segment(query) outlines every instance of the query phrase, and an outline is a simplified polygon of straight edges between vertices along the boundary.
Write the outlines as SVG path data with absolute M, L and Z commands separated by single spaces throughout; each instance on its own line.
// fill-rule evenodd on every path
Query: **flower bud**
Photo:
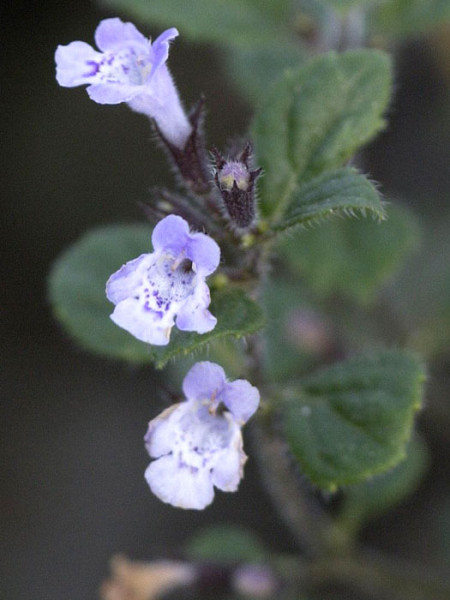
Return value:
M 251 147 L 248 143 L 239 157 L 235 159 L 227 160 L 214 148 L 213 152 L 215 163 L 215 182 L 221 194 L 226 210 L 231 221 L 238 229 L 249 229 L 255 220 L 256 213 L 255 182 L 257 178 L 261 173 L 262 169 L 250 170 L 249 164 L 251 156 Z

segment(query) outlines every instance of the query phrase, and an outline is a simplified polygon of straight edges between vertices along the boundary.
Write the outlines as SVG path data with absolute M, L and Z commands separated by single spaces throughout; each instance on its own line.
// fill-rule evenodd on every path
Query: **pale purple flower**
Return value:
M 243 467 L 247 458 L 243 450 L 241 427 L 257 410 L 259 403 L 259 391 L 246 380 L 227 381 L 224 371 L 219 365 L 207 361 L 196 363 L 187 374 L 182 385 L 186 400 L 167 409 L 150 422 L 145 438 L 145 444 L 150 457 L 158 459 L 151 462 L 145 473 L 145 477 L 153 493 L 164 502 L 180 508 L 201 510 L 210 504 L 214 497 L 214 487 L 226 492 L 235 492 L 243 475 Z
M 180 102 L 174 83 L 166 65 L 169 51 L 169 41 L 178 36 L 177 29 L 171 28 L 162 33 L 153 43 L 140 33 L 132 23 L 126 23 L 117 18 L 110 18 L 100 22 L 95 33 L 95 40 L 100 52 L 83 41 L 75 41 L 65 46 L 58 46 L 55 54 L 57 82 L 64 87 L 73 87 L 88 84 L 87 92 L 94 101 L 101 104 L 115 104 L 126 102 L 133 110 L 142 113 L 155 120 L 161 132 L 168 141 L 182 149 L 192 129 Z
M 209 290 L 204 279 L 217 268 L 220 258 L 220 249 L 213 239 L 202 233 L 190 233 L 188 223 L 179 216 L 169 215 L 159 222 L 153 230 L 152 239 L 154 251 L 148 254 L 143 254 L 137 258 L 128 262 L 109 278 L 106 287 L 107 298 L 117 306 L 110 317 L 116 324 L 126 330 L 139 340 L 156 345 L 168 345 L 171 330 L 174 324 L 182 331 L 194 331 L 201 334 L 210 331 L 215 327 L 217 320 L 209 311 L 210 297 Z

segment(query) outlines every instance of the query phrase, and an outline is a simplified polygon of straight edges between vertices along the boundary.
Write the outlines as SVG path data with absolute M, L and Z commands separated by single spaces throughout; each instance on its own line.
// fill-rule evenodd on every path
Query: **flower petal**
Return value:
M 243 476 L 243 467 L 247 459 L 247 457 L 243 451 L 243 444 L 242 435 L 239 427 L 235 424 L 236 429 L 233 439 L 230 443 L 230 447 L 218 454 L 216 463 L 211 473 L 212 484 L 224 492 L 232 492 L 236 491 Z
M 167 61 L 169 53 L 169 42 L 180 34 L 176 28 L 170 28 L 162 33 L 157 39 L 153 42 L 151 47 L 153 52 L 152 69 L 152 75 L 156 72 L 159 67 Z
M 154 228 L 152 236 L 152 243 L 155 250 L 171 251 L 175 256 L 179 254 L 184 250 L 189 233 L 189 224 L 182 218 L 175 215 L 169 215 L 160 221 Z
M 215 271 L 219 264 L 220 260 L 220 249 L 217 243 L 210 237 L 202 233 L 195 233 L 190 236 L 191 238 L 188 243 L 186 249 L 186 255 L 194 263 L 198 274 L 204 277 Z
M 144 437 L 144 442 L 148 453 L 151 457 L 156 458 L 171 452 L 173 447 L 174 433 L 177 428 L 177 424 L 185 409 L 187 402 L 174 404 L 165 410 L 159 415 L 149 422 L 148 429 Z
M 145 309 L 143 305 L 137 300 L 133 298 L 128 298 L 118 303 L 110 317 L 115 324 L 126 330 L 138 339 L 149 344 L 160 345 L 167 345 L 169 341 L 171 329 L 173 325 L 173 316 L 167 313 L 163 314 L 152 310 Z
M 188 297 L 183 304 L 179 307 L 176 322 L 178 329 L 185 331 L 194 331 L 201 334 L 211 331 L 217 323 L 217 319 L 211 314 L 207 308 L 210 303 L 210 299 L 209 288 L 203 280 L 198 280 L 193 294 Z
M 259 391 L 246 380 L 239 379 L 226 384 L 223 389 L 218 399 L 223 402 L 233 415 L 237 422 L 243 424 L 254 414 L 258 407 L 260 399 Z
M 101 60 L 101 55 L 97 52 L 87 43 L 80 41 L 74 41 L 67 45 L 59 45 L 55 53 L 56 71 L 56 79 L 60 86 L 67 87 L 73 87 L 92 82 L 96 69 L 89 64 L 89 61 L 96 63 Z
M 124 22 L 118 18 L 109 18 L 101 21 L 96 30 L 95 35 L 95 41 L 98 48 L 103 51 L 113 51 L 127 46 L 130 42 L 134 45 L 142 45 L 148 52 L 149 40 L 142 34 L 141 34 L 133 24 L 129 22 Z
M 90 85 L 87 89 L 88 94 L 91 99 L 100 104 L 117 104 L 130 101 L 141 92 L 141 86 L 133 85 L 127 85 L 108 82 L 106 83 L 102 83 Z
M 115 304 L 116 304 L 134 295 L 136 291 L 143 283 L 143 276 L 147 268 L 155 261 L 154 254 L 142 254 L 137 258 L 129 261 L 110 277 L 106 285 L 106 294 L 108 299 Z
M 183 392 L 188 400 L 204 400 L 209 398 L 223 388 L 226 382 L 226 376 L 222 367 L 214 363 L 207 361 L 197 363 L 189 370 L 184 379 L 183 384 Z
M 180 508 L 201 510 L 210 504 L 214 497 L 213 485 L 210 476 L 209 471 L 200 469 L 196 470 L 192 468 L 179 465 L 177 457 L 171 456 L 164 456 L 152 462 L 148 467 L 145 473 L 145 477 L 153 493 L 164 502 Z

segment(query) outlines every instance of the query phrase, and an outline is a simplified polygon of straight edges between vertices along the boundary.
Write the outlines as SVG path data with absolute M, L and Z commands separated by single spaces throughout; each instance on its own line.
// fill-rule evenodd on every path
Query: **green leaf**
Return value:
M 239 562 L 246 562 L 253 563 L 262 562 L 266 556 L 266 552 L 263 546 L 256 536 L 242 527 L 221 525 L 210 527 L 202 531 L 190 540 L 185 550 L 186 555 L 190 560 L 205 561 L 209 561 L 232 564 Z
M 384 125 L 383 115 L 390 97 L 391 83 L 391 64 L 387 54 L 373 50 L 360 50 L 339 54 L 332 52 L 316 58 L 300 69 L 287 71 L 268 91 L 256 113 L 252 127 L 257 163 L 264 168 L 265 175 L 260 184 L 261 210 L 266 216 L 277 210 L 282 214 L 297 186 L 329 169 L 334 169 L 340 166 L 377 133 Z
M 385 212 L 377 190 L 365 176 L 350 168 L 343 168 L 325 173 L 296 189 L 282 219 L 271 227 L 276 231 L 282 231 L 296 226 L 318 221 L 334 214 L 353 215 L 359 214 L 364 216 L 368 213 L 379 220 L 385 219 Z
M 413 437 L 408 445 L 406 458 L 391 470 L 368 480 L 348 487 L 345 491 L 343 503 L 339 517 L 339 524 L 349 530 L 354 530 L 360 527 L 366 520 L 377 516 L 395 506 L 408 496 L 412 494 L 418 486 L 424 474 L 429 462 L 428 450 L 424 443 L 417 437 Z
M 248 47 L 258 44 L 265 45 L 268 39 L 274 38 L 282 41 L 288 33 L 283 25 L 283 21 L 286 17 L 289 3 L 285 1 L 276 3 L 266 0 L 259 2 L 252 0 L 195 0 L 195 2 L 184 2 L 177 0 L 102 0 L 102 3 L 111 8 L 121 11 L 139 20 L 164 27 L 176 26 L 180 31 L 181 35 L 193 38 L 194 40 Z
M 55 263 L 49 278 L 49 293 L 55 314 L 72 337 L 84 348 L 103 356 L 135 363 L 154 363 L 161 369 L 169 360 L 178 356 L 184 356 L 214 340 L 230 337 L 239 338 L 256 331 L 265 324 L 261 309 L 240 290 L 225 290 L 212 293 L 211 311 L 219 321 L 214 330 L 204 335 L 178 331 L 174 327 L 169 345 L 165 347 L 151 346 L 137 340 L 130 334 L 113 323 L 109 317 L 114 307 L 105 297 L 105 285 L 107 280 L 121 265 L 145 252 L 151 251 L 151 228 L 143 225 L 122 225 L 99 228 L 85 235 L 63 254 Z
M 378 291 L 399 268 L 412 250 L 416 248 L 420 236 L 417 222 L 411 213 L 403 208 L 388 204 L 386 207 L 387 219 L 381 223 L 368 219 L 334 219 L 307 230 L 301 230 L 282 240 L 278 247 L 281 255 L 287 261 L 293 272 L 303 277 L 306 283 L 316 296 L 322 299 L 338 294 L 364 305 L 373 301 Z
M 450 0 L 388 0 L 377 6 L 373 10 L 368 21 L 369 22 L 372 33 L 385 36 L 402 36 L 425 32 L 430 29 L 437 26 L 441 23 L 450 21 Z
M 302 381 L 298 388 L 287 391 L 283 414 L 284 426 L 290 448 L 305 475 L 315 484 L 323 489 L 333 491 L 339 486 L 359 482 L 393 467 L 405 458 L 405 449 L 411 434 L 415 414 L 422 404 L 423 385 L 425 378 L 424 367 L 417 357 L 400 351 L 384 351 L 370 356 L 351 359 L 322 370 Z

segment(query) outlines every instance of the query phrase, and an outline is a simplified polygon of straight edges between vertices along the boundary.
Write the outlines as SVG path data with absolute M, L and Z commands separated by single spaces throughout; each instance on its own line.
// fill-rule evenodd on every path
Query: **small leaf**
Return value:
M 345 491 L 344 499 L 339 518 L 339 523 L 349 529 L 355 530 L 364 523 L 367 519 L 375 517 L 393 507 L 415 491 L 429 463 L 428 451 L 424 443 L 417 437 L 413 437 L 408 445 L 406 458 L 391 470 L 360 483 L 348 487 Z
M 143 225 L 125 225 L 99 228 L 85 235 L 62 255 L 55 263 L 50 276 L 49 291 L 55 314 L 70 334 L 81 346 L 97 354 L 134 363 L 154 363 L 161 369 L 169 360 L 177 356 L 184 356 L 214 340 L 230 337 L 239 338 L 256 331 L 264 325 L 262 310 L 240 290 L 226 290 L 212 293 L 211 312 L 219 319 L 214 331 L 202 335 L 179 331 L 174 327 L 169 345 L 165 347 L 150 346 L 136 339 L 130 334 L 113 323 L 109 317 L 114 308 L 105 295 L 106 281 L 121 265 L 145 252 L 151 252 L 151 228 Z
M 391 83 L 391 65 L 388 55 L 374 50 L 361 50 L 338 54 L 331 52 L 316 58 L 300 69 L 289 70 L 270 88 L 256 114 L 252 127 L 257 163 L 264 168 L 265 176 L 261 182 L 261 210 L 265 215 L 272 214 L 276 209 L 280 215 L 284 210 L 297 186 L 329 169 L 334 169 L 340 166 L 377 133 L 384 125 L 383 115 L 390 97 Z
M 405 449 L 412 432 L 414 415 L 421 406 L 425 375 L 423 365 L 415 356 L 398 351 L 384 351 L 370 356 L 351 359 L 324 369 L 304 380 L 296 390 L 287 391 L 283 416 L 285 429 L 289 445 L 303 472 L 315 484 L 323 489 L 333 491 L 339 486 L 359 482 L 393 467 L 405 458 Z
M 287 34 L 282 24 L 287 12 L 288 6 L 284 1 L 276 3 L 250 0 L 195 0 L 195 2 L 184 2 L 177 0 L 101 0 L 105 5 L 124 12 L 129 16 L 151 24 L 157 24 L 163 27 L 177 26 L 182 36 L 188 36 L 196 40 L 251 47 L 256 44 L 266 44 L 268 38 L 279 38 L 281 42 Z
M 450 0 L 388 0 L 373 8 L 368 22 L 372 33 L 385 36 L 402 36 L 425 32 L 430 29 L 444 22 L 450 22 Z
M 309 288 L 321 299 L 338 294 L 362 304 L 366 304 L 373 300 L 381 287 L 396 271 L 403 263 L 406 258 L 416 247 L 420 236 L 418 226 L 412 214 L 403 208 L 388 204 L 386 207 L 387 219 L 381 223 L 370 219 L 359 220 L 353 219 L 334 219 L 307 230 L 300 230 L 280 241 L 279 250 L 282 257 L 286 259 L 293 272 L 303 277 Z
M 221 525 L 210 527 L 202 531 L 190 540 L 185 551 L 188 558 L 192 560 L 211 562 L 228 563 L 246 562 L 255 563 L 263 561 L 266 554 L 264 547 L 258 539 L 250 532 L 241 527 Z
M 323 219 L 334 214 L 349 215 L 361 214 L 365 216 L 368 213 L 380 220 L 385 219 L 385 212 L 377 190 L 368 180 L 365 176 L 350 168 L 343 168 L 333 171 L 327 172 L 303 185 L 294 192 L 290 203 L 282 219 L 272 227 L 277 231 L 282 231 L 297 225 L 303 225 Z

